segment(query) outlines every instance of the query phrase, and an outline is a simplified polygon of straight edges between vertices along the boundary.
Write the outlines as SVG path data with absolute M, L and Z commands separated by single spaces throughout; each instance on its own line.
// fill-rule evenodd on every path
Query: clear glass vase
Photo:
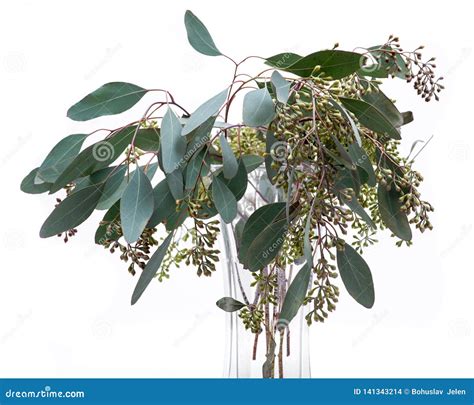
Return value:
M 224 377 L 235 378 L 310 378 L 309 339 L 308 329 L 302 308 L 291 323 L 283 328 L 277 328 L 278 315 L 281 307 L 285 292 L 298 269 L 289 267 L 284 269 L 272 269 L 277 272 L 278 290 L 284 292 L 277 294 L 277 305 L 269 304 L 264 306 L 264 327 L 260 333 L 256 334 L 245 328 L 238 311 L 226 314 L 226 352 Z M 284 197 L 270 184 L 264 168 L 258 168 L 249 174 L 249 183 L 245 194 L 238 204 L 238 215 L 230 225 L 221 221 L 221 261 L 224 272 L 225 295 L 247 304 L 254 305 L 258 297 L 258 286 L 251 286 L 254 279 L 250 271 L 243 268 L 238 259 L 238 248 L 235 235 L 240 232 L 246 219 L 259 207 L 270 202 L 282 201 Z M 264 274 L 272 270 L 263 268 Z

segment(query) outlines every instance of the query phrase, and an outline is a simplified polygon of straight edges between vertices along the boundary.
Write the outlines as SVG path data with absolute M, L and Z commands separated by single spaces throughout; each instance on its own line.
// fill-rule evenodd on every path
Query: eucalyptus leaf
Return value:
M 287 327 L 291 321 L 297 314 L 305 299 L 309 287 L 312 268 L 307 262 L 299 271 L 291 283 L 285 296 L 277 325 L 277 329 L 283 329 Z
M 237 201 L 234 195 L 226 185 L 218 177 L 214 177 L 212 185 L 212 198 L 215 205 L 221 217 L 225 223 L 230 223 L 236 217 L 237 213 Z
M 369 215 L 365 210 L 360 204 L 357 199 L 358 198 L 354 195 L 350 196 L 352 197 L 341 197 L 342 201 L 356 214 L 369 225 L 372 229 L 376 230 L 376 226 L 375 224 Z
M 359 167 L 365 171 L 368 177 L 368 185 L 372 187 L 376 186 L 376 178 L 372 163 L 366 151 L 360 146 L 356 142 L 348 146 L 348 152 L 354 163 Z
M 207 149 L 202 149 L 201 151 L 193 156 L 186 167 L 185 176 L 185 191 L 189 192 L 195 188 L 198 179 L 202 172 L 207 172 L 207 166 L 205 161 L 207 154 Z
M 188 9 L 185 14 L 185 25 L 187 32 L 188 41 L 195 50 L 202 54 L 209 56 L 218 56 L 222 55 L 220 51 L 217 48 L 209 32 L 203 23 Z
M 154 203 L 154 210 L 152 215 L 147 225 L 148 228 L 152 228 L 156 226 L 171 216 L 176 212 L 176 202 L 169 188 L 168 183 L 166 179 L 164 179 L 154 187 L 153 191 Z
M 341 113 L 349 122 L 351 126 L 355 139 L 359 146 L 362 146 L 362 143 L 360 133 L 358 128 L 351 116 L 344 107 L 335 101 L 334 99 L 330 98 L 329 101 L 331 105 L 341 112 Z
M 289 96 L 290 88 L 290 83 L 286 80 L 283 77 L 278 71 L 274 71 L 271 77 L 271 81 L 275 89 L 276 96 L 278 101 L 281 103 L 286 104 L 288 100 Z
M 166 180 L 168 184 L 170 190 L 175 200 L 180 200 L 184 198 L 184 183 L 183 174 L 180 169 L 176 169 L 176 170 L 166 175 Z
M 361 97 L 364 101 L 373 106 L 389 120 L 392 125 L 396 128 L 400 128 L 404 124 L 404 120 L 402 115 L 399 111 L 395 105 L 377 86 L 371 87 L 371 91 L 366 93 Z
M 347 151 L 344 147 L 334 135 L 331 135 L 331 137 L 336 146 L 337 151 L 338 150 L 339 154 L 339 158 L 340 160 L 347 169 L 351 170 L 355 170 L 356 167 L 351 157 Z
M 127 110 L 136 104 L 148 91 L 148 90 L 130 83 L 120 82 L 112 82 L 106 84 L 89 94 L 69 109 L 67 113 L 68 117 L 76 121 L 85 121 L 102 116 L 118 114 Z
M 355 115 L 361 124 L 367 128 L 379 133 L 385 134 L 394 139 L 401 139 L 400 134 L 396 127 L 394 127 L 388 118 L 379 111 L 376 107 L 361 100 L 342 97 L 339 97 L 339 99 L 345 107 Z
M 135 147 L 144 151 L 149 152 L 157 152 L 160 148 L 160 128 L 153 128 L 143 128 L 138 131 L 134 144 Z
M 371 308 L 373 306 L 375 298 L 374 286 L 372 276 L 369 267 L 363 258 L 351 246 L 346 243 L 343 250 L 337 250 L 337 263 L 340 275 L 345 287 L 349 293 L 358 303 L 367 308 Z
M 246 306 L 245 304 L 232 298 L 233 297 L 223 297 L 216 302 L 216 305 L 221 309 L 226 312 L 233 312 L 237 311 Z
M 182 135 L 188 135 L 193 131 L 212 117 L 216 116 L 227 98 L 228 90 L 227 88 L 222 91 L 208 100 L 197 108 L 191 115 L 184 126 L 182 133 Z
M 393 187 L 389 190 L 387 190 L 386 186 L 379 184 L 377 196 L 378 198 L 378 207 L 382 221 L 396 236 L 403 240 L 408 241 L 412 240 L 412 233 L 408 219 L 405 213 L 400 210 L 401 206 L 400 197 L 401 196 Z
M 158 248 L 152 256 L 141 274 L 132 295 L 131 304 L 133 305 L 139 300 L 143 293 L 155 276 L 165 256 L 173 237 L 173 233 L 169 233 L 165 240 L 163 242 Z
M 186 139 L 181 136 L 182 130 L 181 124 L 174 112 L 169 107 L 163 118 L 161 126 L 162 148 L 162 160 L 165 173 L 170 173 L 178 169 L 183 163 L 183 158 L 186 152 Z
M 274 185 L 274 179 L 278 172 L 273 166 L 274 160 L 272 152 L 275 145 L 278 141 L 274 135 L 272 131 L 267 131 L 265 139 L 266 145 L 266 150 L 265 165 L 267 176 L 270 182 Z
M 234 177 L 237 173 L 238 169 L 238 162 L 224 134 L 220 134 L 220 142 L 222 151 L 223 161 L 223 174 L 226 179 L 230 179 Z
M 285 52 L 273 56 L 266 59 L 266 64 L 279 69 L 283 69 L 288 67 L 294 64 L 299 60 L 303 58 L 303 57 L 297 54 L 289 52 Z
M 120 202 L 116 202 L 105 214 L 99 226 L 96 231 L 95 236 L 95 243 L 101 245 L 108 240 L 112 240 L 116 241 L 120 238 L 121 234 L 117 228 L 113 226 L 109 229 L 111 223 L 120 219 Z
M 52 185 L 51 183 L 47 183 L 35 184 L 35 179 L 37 175 L 39 168 L 34 168 L 22 181 L 20 187 L 21 191 L 30 194 L 39 194 L 44 193 L 49 191 Z
M 56 207 L 45 221 L 40 231 L 40 238 L 46 238 L 60 234 L 76 227 L 85 221 L 93 212 L 102 194 L 102 187 L 97 187 L 96 185 L 92 185 L 76 192 L 70 195 L 60 203 Z
M 272 99 L 267 89 L 263 88 L 264 89 L 253 90 L 249 92 L 244 96 L 243 107 L 243 120 L 244 124 L 253 127 L 264 126 L 270 123 L 273 119 L 275 115 L 275 107 Z
M 50 183 L 54 183 L 62 172 L 64 171 L 79 153 L 84 142 L 87 137 L 87 134 L 74 134 L 66 137 L 56 144 L 48 154 L 39 168 L 37 176 L 45 182 Z
M 259 167 L 264 163 L 264 158 L 261 157 L 256 155 L 243 155 L 241 158 L 245 166 L 247 173 L 250 173 Z
M 130 244 L 137 241 L 145 228 L 153 212 L 154 206 L 153 189 L 149 179 L 139 166 L 129 182 L 122 196 L 120 206 L 120 216 L 122 228 L 125 240 Z
M 356 72 L 359 68 L 362 55 L 358 53 L 336 50 L 322 50 L 308 55 L 300 59 L 293 64 L 282 69 L 302 77 L 310 77 L 313 73 L 316 66 L 320 67 L 318 71 L 314 72 L 317 74 L 323 73 L 325 76 L 329 76 L 333 79 L 337 80 Z

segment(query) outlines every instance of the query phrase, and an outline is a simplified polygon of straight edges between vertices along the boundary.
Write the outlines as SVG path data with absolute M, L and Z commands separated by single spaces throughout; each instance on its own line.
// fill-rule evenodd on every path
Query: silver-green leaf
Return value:
M 202 54 L 209 56 L 218 56 L 223 55 L 217 48 L 209 32 L 203 23 L 188 9 L 185 14 L 185 25 L 187 32 L 188 41 L 195 50 Z
M 129 243 L 136 242 L 140 236 L 153 213 L 154 205 L 153 189 L 149 179 L 139 166 L 129 182 L 122 196 L 120 206 L 120 216 L 122 228 L 125 240 Z
M 186 152 L 186 139 L 181 136 L 182 128 L 180 121 L 174 112 L 169 107 L 163 118 L 161 126 L 161 136 L 162 160 L 165 173 L 170 173 L 178 169 L 183 162 L 183 158 Z
M 223 163 L 223 174 L 226 179 L 230 179 L 234 177 L 237 173 L 238 169 L 238 162 L 224 134 L 220 134 L 220 142 L 222 151 Z
M 191 115 L 187 120 L 182 131 L 182 135 L 187 135 L 197 128 L 209 119 L 217 114 L 227 98 L 228 88 L 222 91 L 208 100 L 197 108 Z
M 290 87 L 290 83 L 286 80 L 283 77 L 279 72 L 275 70 L 272 74 L 271 79 L 271 81 L 275 89 L 276 96 L 278 101 L 281 103 L 286 104 L 288 100 L 289 96 Z
M 273 101 L 266 87 L 258 90 L 252 90 L 245 95 L 243 103 L 243 120 L 244 124 L 253 127 L 264 126 L 270 123 L 273 119 L 275 115 L 275 107 Z
M 212 185 L 212 198 L 217 210 L 225 223 L 230 223 L 236 217 L 237 213 L 237 201 L 234 195 L 231 191 L 221 179 L 217 176 L 215 176 Z

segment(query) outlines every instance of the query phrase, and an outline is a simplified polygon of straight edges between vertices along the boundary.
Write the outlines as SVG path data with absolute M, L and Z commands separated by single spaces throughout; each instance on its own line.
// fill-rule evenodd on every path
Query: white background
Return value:
M 388 234 L 380 235 L 381 243 L 365 255 L 372 269 L 376 288 L 376 304 L 372 310 L 363 309 L 344 292 L 336 311 L 325 324 L 312 326 L 312 374 L 316 377 L 473 377 L 474 362 L 472 172 L 473 148 L 472 109 L 473 53 L 472 13 L 464 2 L 454 2 L 443 8 L 431 2 L 325 2 L 308 1 L 292 2 L 265 1 L 237 2 L 185 1 L 1 1 L 0 8 L 0 114 L 2 118 L 0 158 L 2 189 L 0 217 L 0 377 L 164 377 L 221 376 L 224 356 L 224 315 L 213 304 L 223 293 L 222 271 L 209 278 L 197 278 L 193 269 L 179 269 L 164 283 L 153 282 L 136 307 L 129 304 L 135 281 L 117 257 L 93 245 L 94 222 L 91 218 L 67 246 L 57 238 L 41 240 L 37 232 L 54 205 L 54 196 L 30 196 L 19 192 L 20 181 L 62 137 L 72 133 L 88 132 L 99 127 L 116 127 L 140 116 L 153 97 L 148 96 L 128 113 L 80 124 L 66 119 L 66 109 L 89 92 L 109 81 L 125 81 L 149 88 L 167 88 L 190 110 L 225 87 L 231 78 L 232 66 L 223 58 L 201 56 L 188 45 L 183 22 L 184 11 L 189 7 L 205 22 L 221 51 L 239 59 L 249 54 L 267 56 L 287 50 L 305 54 L 341 43 L 341 50 L 380 44 L 392 33 L 399 35 L 406 50 L 424 43 L 426 56 L 437 55 L 439 71 L 446 77 L 446 89 L 439 103 L 425 103 L 402 81 L 386 83 L 384 90 L 399 101 L 400 110 L 412 109 L 416 120 L 404 129 L 404 147 L 407 151 L 414 140 L 435 137 L 420 157 L 416 166 L 425 176 L 423 196 L 435 205 L 434 232 L 415 236 L 413 248 L 397 249 Z M 102 213 L 96 213 L 93 218 L 98 222 Z

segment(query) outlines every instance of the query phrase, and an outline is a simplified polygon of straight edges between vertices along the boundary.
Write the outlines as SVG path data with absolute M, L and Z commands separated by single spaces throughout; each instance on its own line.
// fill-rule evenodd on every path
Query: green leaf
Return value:
M 83 143 L 87 136 L 86 134 L 74 134 L 66 137 L 56 144 L 46 157 L 40 167 L 37 174 L 39 178 L 48 183 L 54 183 L 62 172 L 64 171 L 79 153 Z
M 364 170 L 368 177 L 368 185 L 372 187 L 376 186 L 376 178 L 372 163 L 370 159 L 365 150 L 356 143 L 354 143 L 348 146 L 348 152 L 351 157 L 353 162 L 359 167 Z
M 209 56 L 218 56 L 222 55 L 220 51 L 217 48 L 209 32 L 203 23 L 188 9 L 185 14 L 185 25 L 187 32 L 188 41 L 195 50 L 202 54 Z
M 239 260 L 245 267 L 251 271 L 259 270 L 272 261 L 277 255 L 283 245 L 284 239 L 288 226 L 286 218 L 286 203 L 280 202 L 265 205 L 256 210 L 250 217 L 246 223 L 244 229 L 239 254 Z
M 51 188 L 50 193 L 55 193 L 68 184 L 82 177 L 86 177 L 95 172 L 103 168 L 107 167 L 119 157 L 130 143 L 136 130 L 135 126 L 127 127 L 118 131 L 108 138 L 92 145 L 83 150 L 69 165 L 58 178 Z
M 182 133 L 182 135 L 188 135 L 193 131 L 212 117 L 216 116 L 227 98 L 228 88 L 222 91 L 204 103 L 195 110 L 191 115 L 184 126 Z
M 356 167 L 351 157 L 344 147 L 334 135 L 331 135 L 331 137 L 334 142 L 339 153 L 339 159 L 348 170 L 354 170 L 357 168 Z
M 379 45 L 368 48 L 369 53 L 366 58 L 366 63 L 364 63 L 358 71 L 358 75 L 376 78 L 386 78 L 390 75 L 393 75 L 404 80 L 409 73 L 409 70 L 404 60 L 401 55 L 397 54 L 394 61 L 391 57 L 387 62 L 385 54 L 393 50 L 393 47 Z
M 338 98 L 346 108 L 352 112 L 363 126 L 376 132 L 383 133 L 394 139 L 401 139 L 399 132 L 392 124 L 389 119 L 382 114 L 378 109 L 362 100 L 340 97 Z
M 372 276 L 369 268 L 367 264 L 364 260 L 351 246 L 346 243 L 343 250 L 337 250 L 337 263 L 341 277 L 345 287 L 349 293 L 358 303 L 367 308 L 371 308 L 373 306 L 375 298 L 374 286 Z
M 288 67 L 294 64 L 299 60 L 303 58 L 303 57 L 297 54 L 289 52 L 284 52 L 286 53 L 281 53 L 273 56 L 266 59 L 266 64 L 279 69 L 283 69 Z
M 320 66 L 320 69 L 314 73 L 318 74 L 322 73 L 326 76 L 329 76 L 336 80 L 347 76 L 356 72 L 359 68 L 362 55 L 358 53 L 336 50 L 325 50 L 313 53 L 297 61 L 290 66 L 282 69 L 302 77 L 311 77 L 316 66 Z
M 261 166 L 264 162 L 264 158 L 261 157 L 256 155 L 243 155 L 241 158 L 245 166 L 247 173 L 250 173 Z
M 51 183 L 45 183 L 47 182 L 36 184 L 35 181 L 39 168 L 34 168 L 22 181 L 20 187 L 21 191 L 30 194 L 40 194 L 49 191 L 52 185 Z
M 373 85 L 370 92 L 366 92 L 362 97 L 364 101 L 373 106 L 381 113 L 386 117 L 395 128 L 399 128 L 403 125 L 404 121 L 402 115 L 394 104 L 381 90 L 376 87 L 374 89 Z
M 271 78 L 271 81 L 275 89 L 276 96 L 278 101 L 281 103 L 286 104 L 288 100 L 289 96 L 290 88 L 290 83 L 284 79 L 282 75 L 277 71 L 273 71 Z
M 168 184 L 170 190 L 175 200 L 180 200 L 184 198 L 184 183 L 183 174 L 180 169 L 176 169 L 176 170 L 166 175 L 166 180 Z
M 335 100 L 331 98 L 327 101 L 334 107 L 348 120 L 351 126 L 355 139 L 359 146 L 363 145 L 362 144 L 362 143 L 359 130 L 358 130 L 357 126 L 351 116 L 344 107 L 335 101 Z
M 400 210 L 401 206 L 400 195 L 393 187 L 388 191 L 385 186 L 379 184 L 378 189 L 378 206 L 382 221 L 396 236 L 403 240 L 408 241 L 412 240 L 412 234 L 408 219 L 405 213 Z
M 194 189 L 196 185 L 198 179 L 202 172 L 207 172 L 208 168 L 206 165 L 205 160 L 208 155 L 206 149 L 203 149 L 193 156 L 186 167 L 185 178 L 185 190 L 188 192 Z
M 234 195 L 224 183 L 223 183 L 218 176 L 214 178 L 212 185 L 212 198 L 217 210 L 225 223 L 231 223 L 237 214 L 237 201 Z
M 226 312 L 233 312 L 237 311 L 246 306 L 245 304 L 230 297 L 223 297 L 216 302 L 216 305 L 221 309 Z
M 101 245 L 108 240 L 118 240 L 122 234 L 117 231 L 117 229 L 113 228 L 109 231 L 109 224 L 120 219 L 120 202 L 116 202 L 105 214 L 101 222 L 102 222 L 97 229 L 95 235 L 95 243 Z
M 131 304 L 133 305 L 136 303 L 155 276 L 162 262 L 171 242 L 173 237 L 173 233 L 170 233 L 163 242 L 158 248 L 152 256 L 148 262 L 145 268 L 141 274 L 132 295 Z
M 163 118 L 161 126 L 162 146 L 162 159 L 165 173 L 171 173 L 180 167 L 183 162 L 183 158 L 186 152 L 186 139 L 181 136 L 182 128 L 180 121 L 172 110 L 169 107 Z
M 118 114 L 127 110 L 136 104 L 148 91 L 145 89 L 130 83 L 120 82 L 112 82 L 106 84 L 89 94 L 77 103 L 71 106 L 66 115 L 73 120 L 78 121 L 85 121 L 102 116 Z
M 218 175 L 219 178 L 227 187 L 234 195 L 238 202 L 244 195 L 247 189 L 248 181 L 247 170 L 241 158 L 238 162 L 239 162 L 237 174 L 231 179 L 226 179 L 222 173 Z
M 313 257 L 310 239 L 311 215 L 312 210 L 307 218 L 305 226 L 304 237 L 304 242 L 303 251 L 306 262 L 311 269 L 313 266 Z
M 156 226 L 172 215 L 176 212 L 176 202 L 170 191 L 167 180 L 165 179 L 160 182 L 153 190 L 154 204 L 154 211 L 147 225 L 148 228 L 152 228 Z
M 129 182 L 122 196 L 120 206 L 120 215 L 122 228 L 125 240 L 130 244 L 137 241 L 145 228 L 153 212 L 154 206 L 153 189 L 149 179 L 139 166 Z
M 210 141 L 210 137 L 216 118 L 215 116 L 212 116 L 209 118 L 190 133 L 186 136 L 189 142 L 187 146 L 186 156 L 190 157 L 195 154 L 201 149 Z
M 160 148 L 160 128 L 143 128 L 138 131 L 136 138 L 134 143 L 135 147 L 147 152 L 151 151 L 152 152 L 157 152 Z
M 264 89 L 253 90 L 247 93 L 244 98 L 243 105 L 243 120 L 244 124 L 253 127 L 264 126 L 270 123 L 273 119 L 275 115 L 275 110 L 273 101 L 267 89 L 263 88 Z
M 166 218 L 165 222 L 165 226 L 167 231 L 172 231 L 176 229 L 181 226 L 188 217 L 189 216 L 189 212 L 187 203 L 183 202 L 177 207 L 177 208 L 173 214 Z
M 401 113 L 403 121 L 402 125 L 405 125 L 413 121 L 414 119 L 413 113 L 410 111 L 406 111 Z
M 238 163 L 236 158 L 224 134 L 220 134 L 220 142 L 222 151 L 223 161 L 223 174 L 226 179 L 230 179 L 234 177 L 237 173 L 238 169 Z
M 57 206 L 45 221 L 40 231 L 40 237 L 43 238 L 54 236 L 74 228 L 84 222 L 93 212 L 99 200 L 102 193 L 102 187 L 97 187 L 96 185 L 92 185 L 76 192 L 70 195 Z
M 309 287 L 312 267 L 306 263 L 299 271 L 291 283 L 285 296 L 277 325 L 277 329 L 283 329 L 287 327 L 291 321 L 297 314 L 305 299 Z

